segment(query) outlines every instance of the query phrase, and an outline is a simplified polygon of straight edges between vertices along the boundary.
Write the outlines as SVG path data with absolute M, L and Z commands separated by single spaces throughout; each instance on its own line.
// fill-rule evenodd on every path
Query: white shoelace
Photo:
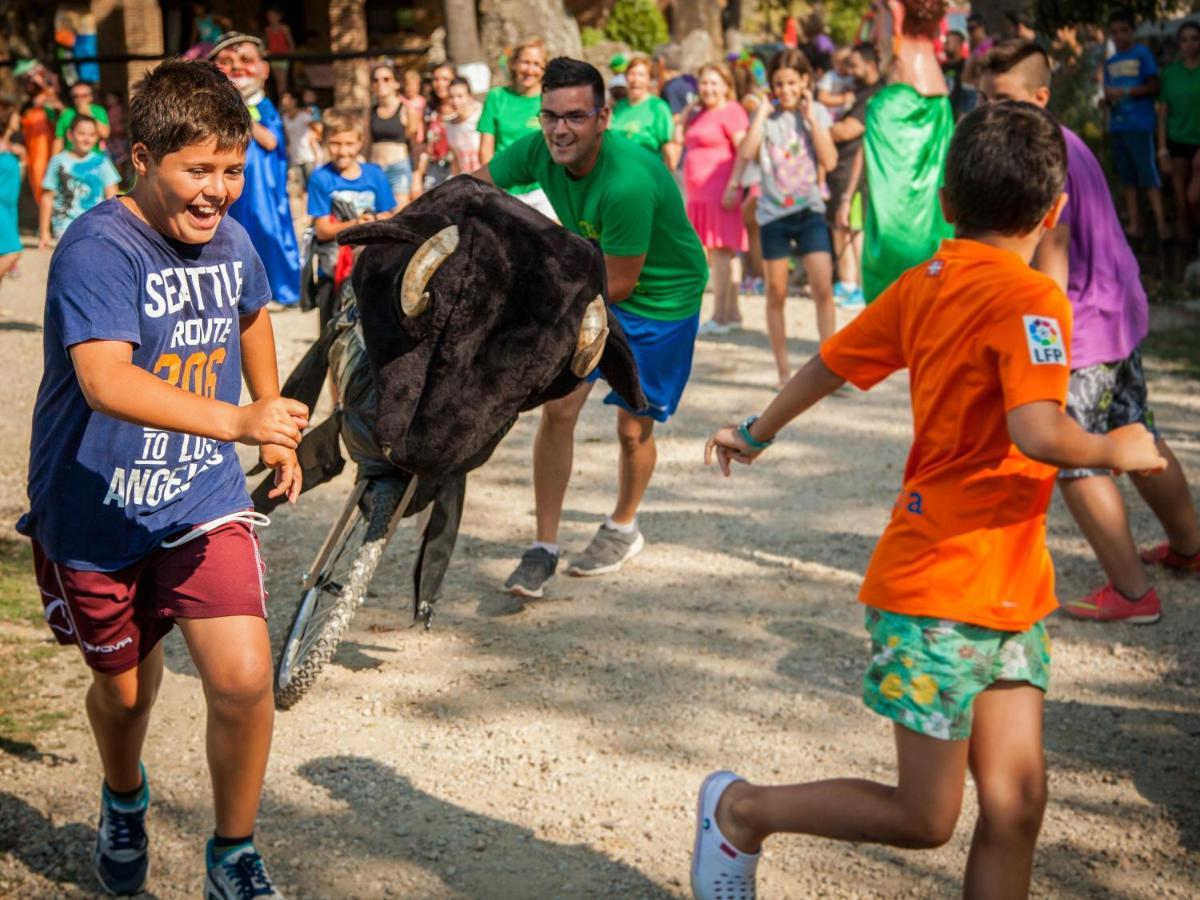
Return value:
M 263 514 L 252 511 L 243 510 L 226 515 L 201 524 L 174 540 L 164 540 L 161 544 L 161 548 L 170 549 L 180 546 L 205 535 L 225 524 L 232 522 L 242 522 L 252 526 L 266 527 L 271 524 L 269 517 Z

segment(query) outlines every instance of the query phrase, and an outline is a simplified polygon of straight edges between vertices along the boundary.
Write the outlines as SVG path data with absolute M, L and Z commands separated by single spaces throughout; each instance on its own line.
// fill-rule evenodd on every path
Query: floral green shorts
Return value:
M 870 709 L 916 732 L 945 740 L 965 740 L 971 734 L 973 702 L 976 696 L 997 681 L 1026 682 L 1044 691 L 1049 687 L 1050 641 L 1042 621 L 1023 632 L 1006 632 L 949 620 L 904 615 L 867 607 L 865 626 L 872 640 L 873 659 L 864 676 L 863 700 Z

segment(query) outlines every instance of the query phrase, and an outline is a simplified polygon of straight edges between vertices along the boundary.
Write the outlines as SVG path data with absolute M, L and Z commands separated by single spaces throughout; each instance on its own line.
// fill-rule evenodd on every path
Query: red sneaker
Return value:
M 1200 550 L 1190 556 L 1185 556 L 1172 549 L 1168 543 L 1164 542 L 1150 549 L 1141 552 L 1140 557 L 1143 562 L 1148 565 L 1159 565 L 1171 571 L 1183 574 L 1188 573 L 1200 575 Z
M 1151 588 L 1148 592 L 1136 601 L 1129 601 L 1110 584 L 1106 584 L 1083 599 L 1068 602 L 1063 605 L 1063 611 L 1071 617 L 1101 621 L 1122 621 L 1134 624 L 1153 624 L 1161 618 L 1160 600 L 1155 589 Z

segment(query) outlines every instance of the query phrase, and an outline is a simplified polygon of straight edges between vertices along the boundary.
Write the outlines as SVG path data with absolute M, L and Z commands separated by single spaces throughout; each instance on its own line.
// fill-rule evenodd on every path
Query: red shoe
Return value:
M 1084 598 L 1066 603 L 1062 606 L 1064 613 L 1076 618 L 1100 621 L 1123 621 L 1132 624 L 1153 624 L 1161 618 L 1160 600 L 1155 589 L 1151 588 L 1145 595 L 1135 601 L 1128 600 L 1110 584 L 1106 584 Z
M 1171 571 L 1183 574 L 1188 573 L 1200 575 L 1200 550 L 1190 556 L 1185 556 L 1172 549 L 1168 543 L 1165 542 L 1142 552 L 1139 557 L 1146 565 L 1159 565 Z

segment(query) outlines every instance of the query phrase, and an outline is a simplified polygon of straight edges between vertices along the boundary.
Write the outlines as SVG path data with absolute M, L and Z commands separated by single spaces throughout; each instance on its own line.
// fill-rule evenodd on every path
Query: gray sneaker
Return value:
M 592 576 L 606 574 L 618 571 L 624 563 L 638 554 L 643 549 L 645 542 L 640 530 L 636 529 L 628 534 L 609 527 L 603 524 L 582 554 L 575 558 L 568 570 L 568 574 L 575 576 Z
M 206 849 L 207 871 L 204 887 L 204 900 L 250 900 L 256 898 L 283 900 L 283 896 L 275 887 L 263 864 L 262 858 L 249 842 L 229 852 L 221 858 L 216 855 L 211 838 Z
M 559 557 L 540 547 L 534 547 L 525 551 L 518 566 L 505 582 L 504 589 L 508 594 L 536 599 L 543 597 L 544 584 L 555 574 Z

